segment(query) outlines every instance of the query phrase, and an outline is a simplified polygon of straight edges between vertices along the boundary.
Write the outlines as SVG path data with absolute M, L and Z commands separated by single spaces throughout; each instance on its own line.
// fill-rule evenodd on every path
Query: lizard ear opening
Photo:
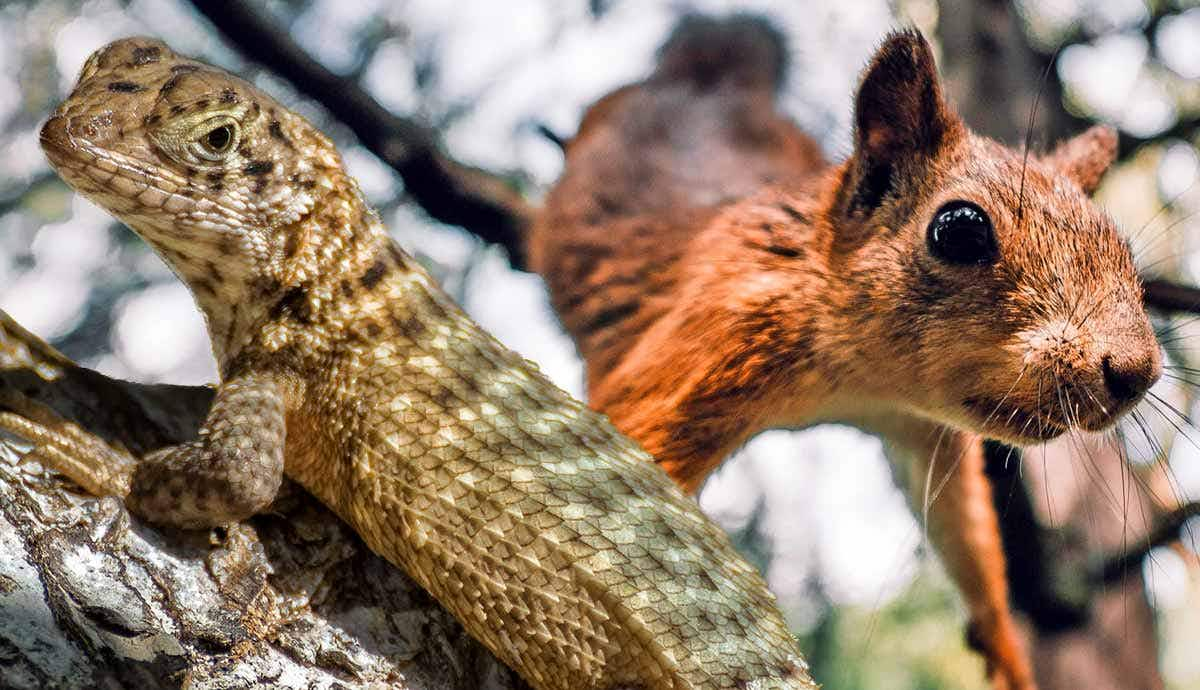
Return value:
M 874 208 L 893 187 L 897 167 L 916 157 L 933 157 L 948 142 L 959 134 L 963 126 L 944 101 L 931 49 L 922 35 L 914 29 L 891 33 L 873 57 L 862 78 L 855 102 L 855 149 L 853 165 L 851 208 L 865 209 Z
M 1116 159 L 1118 150 L 1118 134 L 1112 127 L 1097 124 L 1082 133 L 1062 142 L 1049 154 L 1043 158 L 1044 162 L 1076 182 L 1089 195 L 1095 191 L 1102 177 Z

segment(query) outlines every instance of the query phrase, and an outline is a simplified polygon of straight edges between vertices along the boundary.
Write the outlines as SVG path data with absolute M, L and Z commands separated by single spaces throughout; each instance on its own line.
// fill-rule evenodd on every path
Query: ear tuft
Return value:
M 1084 132 L 1060 143 L 1051 153 L 1044 157 L 1043 161 L 1072 179 L 1089 195 L 1095 191 L 1104 174 L 1116 159 L 1118 150 L 1118 134 L 1114 128 L 1104 125 L 1095 125 Z
M 855 106 L 855 163 L 859 168 L 855 201 L 873 207 L 892 186 L 896 164 L 917 156 L 932 157 L 962 129 L 961 123 L 944 102 L 931 47 L 917 30 L 909 29 L 889 34 L 870 62 L 860 83 Z

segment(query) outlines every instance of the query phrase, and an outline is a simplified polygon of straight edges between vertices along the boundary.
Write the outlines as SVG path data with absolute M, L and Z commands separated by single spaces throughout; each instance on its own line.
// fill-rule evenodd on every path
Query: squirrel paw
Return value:
M 984 656 L 986 663 L 986 671 L 992 690 L 1037 690 L 1037 685 L 1033 678 L 1027 655 L 1017 639 L 1015 629 L 1011 622 L 1007 625 L 987 625 L 979 621 L 972 621 L 966 628 L 966 642 L 970 648 Z

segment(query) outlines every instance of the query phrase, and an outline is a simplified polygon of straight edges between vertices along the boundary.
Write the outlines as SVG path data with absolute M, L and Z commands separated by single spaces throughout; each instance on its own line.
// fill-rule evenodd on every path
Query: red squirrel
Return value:
M 1162 373 L 1159 348 L 1141 301 L 1142 291 L 1128 244 L 1089 197 L 1116 155 L 1116 135 L 1110 128 L 1095 126 L 1044 155 L 1026 154 L 972 133 L 946 102 L 929 44 L 915 29 L 888 34 L 862 74 L 854 103 L 853 154 L 839 164 L 825 161 L 816 143 L 776 109 L 788 55 L 780 34 L 765 20 L 737 15 L 726 19 L 687 17 L 668 39 L 649 78 L 611 92 L 590 107 L 565 149 L 566 165 L 528 237 L 530 262 L 548 284 L 554 306 L 586 361 L 590 403 L 646 448 L 675 480 L 691 493 L 734 450 L 762 430 L 847 422 L 882 437 L 940 556 L 967 602 L 970 636 L 985 657 L 994 689 L 1031 690 L 1036 686 L 1009 609 L 999 529 L 983 470 L 983 438 L 1030 446 L 1074 429 L 1104 430 L 1135 404 Z

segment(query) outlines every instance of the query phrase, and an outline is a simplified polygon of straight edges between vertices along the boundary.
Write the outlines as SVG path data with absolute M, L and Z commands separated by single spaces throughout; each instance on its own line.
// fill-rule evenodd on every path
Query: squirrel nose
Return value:
M 1156 350 L 1141 354 L 1133 353 L 1120 355 L 1111 353 L 1103 358 L 1102 365 L 1103 376 L 1108 392 L 1121 405 L 1136 401 L 1157 381 L 1161 373 L 1161 365 Z

